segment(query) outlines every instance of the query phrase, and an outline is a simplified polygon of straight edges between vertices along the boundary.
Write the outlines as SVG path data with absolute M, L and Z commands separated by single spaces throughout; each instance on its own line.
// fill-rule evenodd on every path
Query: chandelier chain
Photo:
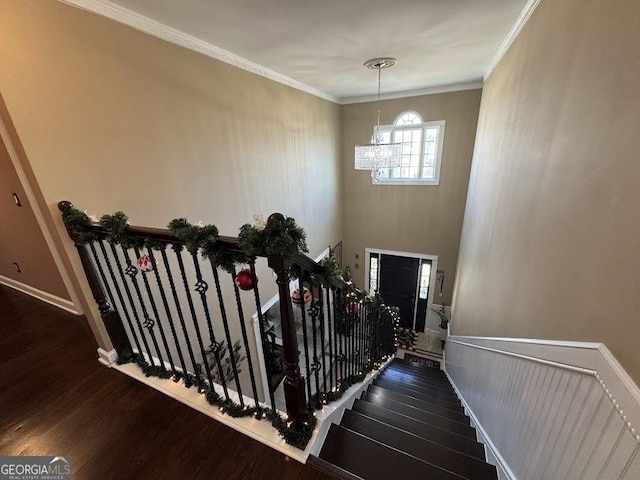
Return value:
M 381 105 L 381 72 L 382 68 L 380 66 L 378 69 L 378 104 L 377 121 L 378 131 L 380 126 Z

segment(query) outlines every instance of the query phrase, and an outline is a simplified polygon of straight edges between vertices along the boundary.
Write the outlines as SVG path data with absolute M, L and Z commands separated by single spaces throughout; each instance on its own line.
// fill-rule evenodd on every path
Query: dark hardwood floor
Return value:
M 85 318 L 72 315 L 0 285 L 0 456 L 19 455 L 72 455 L 74 479 L 259 479 L 329 479 L 324 474 L 297 462 L 118 372 L 100 365 L 97 360 L 96 345 Z

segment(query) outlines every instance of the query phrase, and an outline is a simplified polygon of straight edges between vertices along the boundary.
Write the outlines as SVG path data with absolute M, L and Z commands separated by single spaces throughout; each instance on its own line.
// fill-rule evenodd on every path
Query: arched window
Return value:
M 414 184 L 437 185 L 439 181 L 440 168 L 444 135 L 445 121 L 424 122 L 422 116 L 416 111 L 406 111 L 398 115 L 392 125 L 380 126 L 378 132 L 383 143 L 400 143 L 402 147 L 402 161 L 401 166 L 378 171 L 372 182 L 379 184 Z

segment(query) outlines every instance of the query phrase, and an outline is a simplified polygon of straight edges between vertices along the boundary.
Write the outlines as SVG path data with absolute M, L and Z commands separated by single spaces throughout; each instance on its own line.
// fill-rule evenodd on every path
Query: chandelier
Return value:
M 378 70 L 378 96 L 377 127 L 369 145 L 355 145 L 355 169 L 362 170 L 371 170 L 371 176 L 375 177 L 378 171 L 382 169 L 401 166 L 401 143 L 382 143 L 382 138 L 379 129 L 380 125 L 381 85 L 381 70 L 396 65 L 397 59 L 387 57 L 372 59 L 365 62 L 364 66 L 369 69 L 374 69 Z

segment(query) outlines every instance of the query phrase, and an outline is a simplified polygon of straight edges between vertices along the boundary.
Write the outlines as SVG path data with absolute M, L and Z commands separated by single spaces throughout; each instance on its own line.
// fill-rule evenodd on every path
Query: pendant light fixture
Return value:
M 378 71 L 378 96 L 377 127 L 371 139 L 371 145 L 355 145 L 355 169 L 364 170 L 371 170 L 371 176 L 375 178 L 377 172 L 381 169 L 396 167 L 401 166 L 401 153 L 402 149 L 400 143 L 382 143 L 381 135 L 379 131 L 380 123 L 381 101 L 381 70 L 387 68 L 394 66 L 397 61 L 395 58 L 385 57 L 383 58 L 375 58 L 365 62 L 364 66 L 369 69 L 374 69 Z

